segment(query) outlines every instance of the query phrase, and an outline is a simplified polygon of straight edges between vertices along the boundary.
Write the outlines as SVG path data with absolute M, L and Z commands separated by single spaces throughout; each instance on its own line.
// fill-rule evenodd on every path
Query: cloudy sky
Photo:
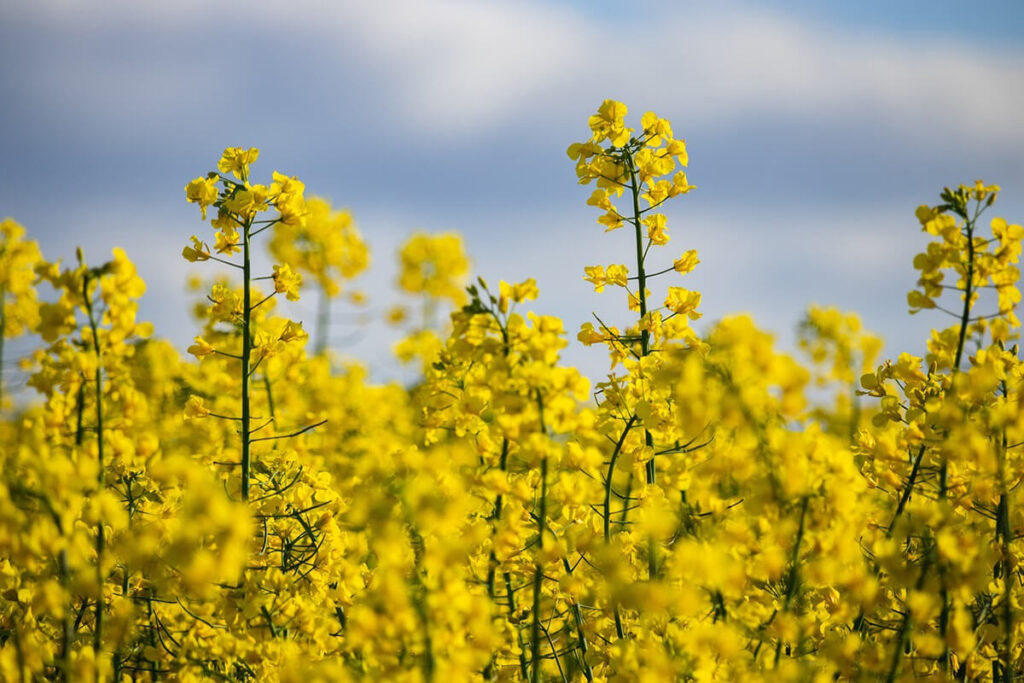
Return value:
M 687 248 L 698 248 L 702 263 L 686 285 L 704 292 L 705 321 L 746 310 L 789 346 L 802 311 L 812 301 L 855 310 L 888 340 L 887 354 L 921 350 L 926 329 L 945 320 L 906 314 L 905 293 L 915 283 L 910 261 L 925 242 L 912 213 L 920 203 L 935 203 L 940 187 L 982 178 L 1005 188 L 993 213 L 1024 221 L 1024 7 L 1016 0 L 985 3 L 984 11 L 941 0 L 890 2 L 667 2 L 423 0 L 239 2 L 105 0 L 98 2 L 0 0 L 0 212 L 24 223 L 50 259 L 72 259 L 77 243 L 98 263 L 118 244 L 136 261 L 149 286 L 141 315 L 183 347 L 196 332 L 187 315 L 184 279 L 197 268 L 179 257 L 190 234 L 209 232 L 183 197 L 184 182 L 212 168 L 224 146 L 256 146 L 263 150 L 256 173 L 278 170 L 304 179 L 308 191 L 350 208 L 373 251 L 374 268 L 362 281 L 377 314 L 394 300 L 395 248 L 413 230 L 462 232 L 478 273 L 493 281 L 537 277 L 542 296 L 533 308 L 563 317 L 571 337 L 594 310 L 613 317 L 620 300 L 594 294 L 581 275 L 585 264 L 627 262 L 632 244 L 625 230 L 604 235 L 564 152 L 569 143 L 587 137 L 586 119 L 606 97 L 626 101 L 636 121 L 648 109 L 670 120 L 690 150 L 690 180 L 700 189 L 672 203 L 666 264 Z M 400 376 L 387 351 L 393 335 L 378 325 L 359 328 L 345 305 L 336 307 L 333 346 L 373 364 L 377 378 Z M 606 368 L 601 352 L 572 343 L 566 358 L 596 377 Z M 293 316 L 313 323 L 313 305 L 299 302 Z

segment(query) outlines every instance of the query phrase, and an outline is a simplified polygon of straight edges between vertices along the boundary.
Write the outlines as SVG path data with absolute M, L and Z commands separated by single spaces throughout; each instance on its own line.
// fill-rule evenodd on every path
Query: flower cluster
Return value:
M 79 250 L 71 267 L 46 260 L 13 220 L 0 223 L 0 339 L 37 334 L 35 350 L 21 362 L 38 402 L 9 402 L 0 422 L 0 674 L 2 680 L 747 681 L 911 680 L 1010 681 L 1024 676 L 1024 499 L 1024 369 L 1018 347 L 1019 260 L 1024 229 L 999 218 L 981 221 L 1000 189 L 980 182 L 943 191 L 938 205 L 918 208 L 917 217 L 932 241 L 913 261 L 920 278 L 907 299 L 912 311 L 944 312 L 952 324 L 931 331 L 926 353 L 881 360 L 882 341 L 853 314 L 815 305 L 799 325 L 797 353 L 786 353 L 747 315 L 728 316 L 699 329 L 701 293 L 669 282 L 655 297 L 653 283 L 687 276 L 701 261 L 694 249 L 660 257 L 669 234 L 662 204 L 689 191 L 686 149 L 666 120 L 648 112 L 630 129 L 625 105 L 609 100 L 589 119 L 590 138 L 568 150 L 606 229 L 630 228 L 629 262 L 586 266 L 583 277 L 599 292 L 623 293 L 622 319 L 585 322 L 576 338 L 609 354 L 609 372 L 595 383 L 561 360 L 569 341 L 562 319 L 543 314 L 536 280 L 469 284 L 469 262 L 458 236 L 416 234 L 400 249 L 400 288 L 418 299 L 420 316 L 393 310 L 390 319 L 412 329 L 396 351 L 421 361 L 422 376 L 410 386 L 374 383 L 368 368 L 307 351 L 305 328 L 285 313 L 316 282 L 323 302 L 341 294 L 368 265 L 368 251 L 348 213 L 305 195 L 302 181 L 275 172 L 267 185 L 251 180 L 257 149 L 227 148 L 214 171 L 187 184 L 186 198 L 213 227 L 212 238 L 193 237 L 183 258 L 226 270 L 198 283 L 205 296 L 192 307 L 199 329 L 184 357 L 136 317 L 145 285 L 124 251 L 93 267 Z M 274 268 L 256 273 L 258 236 L 266 230 Z
M 41 312 L 33 283 L 35 279 L 35 268 L 42 261 L 38 246 L 34 241 L 24 239 L 25 229 L 11 218 L 5 218 L 0 223 L 0 368 L 4 360 L 3 351 L 5 340 L 15 338 L 38 328 Z M 0 373 L 0 411 L 4 406 L 3 377 Z
M 406 334 L 394 347 L 395 354 L 401 362 L 408 363 L 417 358 L 425 372 L 443 344 L 437 333 L 438 315 L 453 306 L 462 306 L 466 300 L 466 287 L 470 266 L 461 237 L 454 233 L 429 234 L 417 231 L 401 245 L 398 253 L 399 267 L 398 287 L 404 293 L 417 299 L 418 311 L 413 315 L 405 305 L 395 306 L 389 313 L 389 323 L 406 327 Z
M 368 268 L 370 263 L 369 249 L 358 230 L 349 210 L 334 210 L 327 201 L 319 198 L 310 198 L 305 202 L 304 221 L 276 222 L 268 247 L 275 260 L 285 265 L 278 267 L 287 270 L 284 275 L 275 277 L 275 287 L 278 292 L 285 291 L 291 300 L 297 300 L 303 276 L 314 281 L 320 290 L 315 351 L 321 354 L 329 344 L 327 330 L 330 323 L 329 301 L 342 294 L 344 281 L 355 278 Z M 348 291 L 348 298 L 352 303 L 363 304 L 364 296 L 359 290 Z

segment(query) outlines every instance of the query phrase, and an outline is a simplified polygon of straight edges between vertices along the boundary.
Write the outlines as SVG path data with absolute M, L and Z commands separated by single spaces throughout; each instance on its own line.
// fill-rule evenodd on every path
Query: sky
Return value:
M 690 149 L 689 179 L 698 189 L 668 205 L 670 244 L 653 258 L 656 267 L 695 247 L 703 263 L 679 285 L 703 291 L 701 329 L 728 314 L 747 312 L 791 349 L 798 320 L 811 302 L 855 311 L 887 341 L 886 356 L 921 352 L 930 327 L 950 324 L 939 313 L 908 316 L 905 295 L 916 283 L 911 261 L 926 242 L 913 213 L 918 204 L 937 203 L 941 187 L 983 179 L 1003 186 L 992 214 L 1020 223 L 1024 213 L 1024 5 L 1014 0 L 985 3 L 983 10 L 945 1 L 823 3 L 810 0 L 742 2 L 404 0 L 271 2 L 0 0 L 0 213 L 23 222 L 49 259 L 72 260 L 79 244 L 93 264 L 108 259 L 112 246 L 124 247 L 149 285 L 139 314 L 183 349 L 198 331 L 188 314 L 187 275 L 213 273 L 179 256 L 190 235 L 213 236 L 181 189 L 187 181 L 212 169 L 225 146 L 259 147 L 256 176 L 276 170 L 301 178 L 311 193 L 351 210 L 372 251 L 373 267 L 360 283 L 375 321 L 395 301 L 396 247 L 414 230 L 461 232 L 477 273 L 493 283 L 536 277 L 542 296 L 528 308 L 564 319 L 571 343 L 563 357 L 597 380 L 608 368 L 601 349 L 580 347 L 574 334 L 594 313 L 624 323 L 622 296 L 596 293 L 582 278 L 584 265 L 629 262 L 633 239 L 626 230 L 605 234 L 564 150 L 589 135 L 585 120 L 606 97 L 627 103 L 634 126 L 648 109 L 669 120 Z M 396 333 L 380 323 L 362 324 L 351 306 L 335 305 L 330 339 L 337 354 L 370 363 L 376 379 L 410 378 L 389 355 Z M 316 309 L 311 297 L 287 310 L 312 328 Z

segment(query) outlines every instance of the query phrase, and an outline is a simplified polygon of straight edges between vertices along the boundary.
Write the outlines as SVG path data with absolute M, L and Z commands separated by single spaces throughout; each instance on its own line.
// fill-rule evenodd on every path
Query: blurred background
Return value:
M 105 0 L 101 2 L 0 1 L 0 213 L 22 221 L 48 258 L 71 261 L 79 244 L 93 264 L 106 260 L 115 244 L 124 247 L 149 285 L 140 313 L 183 350 L 196 332 L 184 283 L 190 273 L 213 274 L 215 264 L 188 264 L 179 254 L 192 233 L 212 241 L 212 230 L 184 200 L 185 182 L 214 168 L 224 146 L 260 147 L 255 177 L 268 179 L 273 169 L 301 178 L 311 193 L 351 210 L 372 251 L 373 266 L 358 285 L 369 297 L 366 307 L 335 303 L 330 338 L 336 352 L 369 363 L 377 380 L 410 378 L 389 353 L 398 333 L 380 321 L 396 295 L 396 248 L 413 230 L 460 231 L 478 273 L 493 283 L 536 277 L 542 296 L 529 307 L 563 318 L 572 343 L 563 356 L 596 380 L 608 369 L 602 350 L 578 345 L 574 335 L 593 312 L 623 323 L 624 296 L 596 293 L 582 278 L 584 265 L 629 262 L 632 237 L 626 230 L 605 234 L 564 150 L 588 135 L 586 119 L 606 97 L 626 102 L 634 126 L 648 109 L 668 119 L 689 146 L 692 193 L 668 204 L 670 245 L 653 257 L 655 268 L 696 247 L 703 263 L 680 284 L 703 292 L 701 328 L 728 313 L 747 311 L 792 349 L 795 325 L 810 302 L 856 310 L 887 342 L 885 354 L 923 351 L 928 328 L 950 324 L 939 312 L 908 316 L 905 295 L 917 279 L 910 263 L 926 242 L 913 213 L 918 204 L 936 204 L 941 187 L 983 178 L 1004 188 L 991 214 L 1024 221 L 1024 6 L 1017 0 L 979 4 L 933 0 L 893 2 L 635 2 L 438 0 L 239 2 Z M 314 324 L 316 302 L 312 296 L 292 306 L 292 317 Z

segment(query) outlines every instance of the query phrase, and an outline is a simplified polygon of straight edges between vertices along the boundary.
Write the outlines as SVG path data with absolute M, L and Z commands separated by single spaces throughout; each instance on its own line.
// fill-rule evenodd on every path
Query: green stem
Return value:
M 512 584 L 511 572 L 504 572 L 503 576 L 505 584 L 509 613 L 513 617 L 517 609 Z M 522 640 L 522 631 L 517 626 L 516 631 L 519 648 L 520 672 L 523 680 L 527 679 L 529 675 L 528 664 Z
M 247 219 L 243 226 L 243 317 L 242 324 L 241 399 L 241 492 L 243 500 L 248 500 L 250 496 L 250 472 L 251 468 L 250 451 L 250 423 L 251 419 L 250 396 L 250 363 L 252 350 L 251 325 L 252 314 L 251 285 L 251 232 L 252 219 Z
M 60 655 L 62 680 L 70 681 L 70 663 L 72 639 L 72 629 L 73 631 L 70 592 L 70 573 L 67 549 L 63 547 L 58 555 L 58 578 L 67 600 L 61 626 L 61 648 Z M 58 530 L 63 536 L 63 526 L 58 524 Z
M 1014 646 L 1013 637 L 1014 627 L 1012 609 L 1012 573 L 1011 543 L 1009 507 L 1009 497 L 1008 493 L 1003 493 L 1000 498 L 998 513 L 997 530 L 1001 548 L 1000 573 L 1003 584 L 1003 598 L 1002 602 L 1003 614 L 1003 678 L 1007 681 L 1012 680 L 1011 670 L 1012 654 Z
M 430 621 L 426 599 L 427 588 L 423 583 L 421 576 L 423 569 L 423 555 L 425 551 L 425 542 L 415 526 L 415 521 L 407 502 L 403 500 L 406 510 L 407 522 L 414 552 L 414 568 L 412 580 L 414 592 L 412 602 L 420 622 L 420 626 L 424 641 L 424 678 L 429 683 L 434 680 L 436 669 L 436 663 L 432 638 Z
M 496 590 L 495 583 L 498 560 L 493 548 L 494 527 L 501 520 L 503 509 L 503 496 L 499 493 L 496 497 L 493 516 L 494 524 L 492 528 L 492 547 L 489 553 L 487 582 L 488 596 L 492 602 L 496 602 Z M 506 473 L 509 448 L 508 439 L 504 437 L 499 463 L 499 470 Z M 495 660 L 493 656 L 484 671 L 484 677 L 489 680 L 493 677 Z M 515 610 L 513 596 L 509 594 L 508 606 L 511 618 Z M 525 663 L 525 655 L 520 651 L 521 657 Z M 525 665 L 524 667 L 524 679 L 525 677 Z
M 535 565 L 535 571 L 533 589 L 532 623 L 531 638 L 531 683 L 537 683 L 540 679 L 540 667 L 541 663 L 540 652 L 540 612 L 543 569 L 539 559 Z M 544 539 L 546 528 L 548 458 L 543 456 L 540 463 L 541 485 L 538 520 L 538 537 L 537 548 L 538 552 L 542 552 L 544 547 Z M 544 418 L 544 407 L 541 393 L 538 388 L 535 392 L 536 401 L 539 413 L 539 422 L 541 433 L 546 436 L 547 432 Z M 557 659 L 557 654 L 552 647 L 552 651 Z
M 973 277 L 975 256 L 973 240 L 974 221 L 965 218 L 965 226 L 968 249 L 967 271 L 965 279 L 964 300 L 960 321 L 957 347 L 951 373 L 950 387 L 953 388 L 953 383 L 959 371 L 966 339 L 966 332 L 968 327 L 973 291 Z M 940 463 L 939 482 L 939 499 L 945 499 L 947 491 L 948 461 L 944 454 Z
M 72 632 L 71 615 L 70 610 L 61 626 L 61 641 L 60 659 L 62 664 L 63 680 L 67 681 L 71 680 L 71 644 Z M 85 410 L 85 378 L 82 378 L 82 383 L 78 385 L 78 397 L 76 402 L 75 441 L 75 446 L 81 446 L 85 435 L 85 426 L 84 422 Z M 60 584 L 70 591 L 69 587 L 71 574 L 68 567 L 68 549 L 60 549 L 60 554 L 58 559 L 60 570 Z M 54 514 L 54 519 L 60 532 L 64 532 L 59 517 Z
M 790 561 L 790 569 L 786 583 L 786 592 L 784 598 L 783 611 L 788 613 L 792 600 L 796 595 L 799 582 L 799 554 L 806 526 L 806 518 L 809 502 L 809 497 L 805 495 L 801 501 L 801 509 L 797 535 L 792 550 Z M 782 644 L 780 639 L 776 644 L 775 657 L 775 665 L 777 668 L 780 657 Z
M 492 537 L 492 546 L 489 553 L 487 583 L 488 595 L 492 602 L 496 602 L 496 573 L 498 562 L 493 546 L 493 542 L 497 524 L 502 519 L 504 504 L 504 498 L 502 494 L 497 494 L 495 501 L 491 527 Z M 501 331 L 503 343 L 503 357 L 507 359 L 510 352 L 507 324 L 500 318 L 495 310 L 488 309 Z M 510 619 L 514 618 L 515 608 L 514 596 L 512 590 L 510 573 L 504 572 L 507 595 L 507 603 Z M 509 439 L 503 438 L 499 462 L 499 470 L 504 473 L 508 468 L 508 459 L 510 448 Z M 523 679 L 527 678 L 528 670 L 524 651 L 522 647 L 521 631 L 517 628 L 517 636 L 519 640 L 521 672 Z M 487 680 L 493 679 L 496 656 L 492 657 L 482 673 Z
M 627 151 L 625 154 L 631 179 L 630 188 L 633 207 L 633 216 L 631 220 L 635 229 L 635 244 L 637 268 L 638 294 L 641 321 L 647 314 L 646 288 L 646 274 L 644 264 L 645 260 L 644 255 L 641 216 L 639 205 L 640 188 L 637 179 L 632 154 Z M 647 356 L 649 352 L 649 331 L 643 330 L 641 334 L 641 356 Z
M 94 310 L 88 289 L 90 277 L 87 270 L 83 279 L 82 294 L 92 335 L 93 349 L 96 356 L 96 368 L 94 374 L 96 431 L 97 435 L 97 457 L 98 463 L 97 482 L 98 490 L 102 491 L 105 487 L 104 430 L 102 400 L 102 355 L 98 337 L 98 327 Z M 93 637 L 94 652 L 98 658 L 101 652 L 104 623 L 104 604 L 103 591 L 104 579 L 102 566 L 105 549 L 105 528 L 102 518 L 97 522 L 96 551 L 96 566 L 98 589 L 97 601 L 95 609 L 95 627 Z
M 1013 538 L 1010 523 L 1010 493 L 1006 481 L 1006 464 L 1005 459 L 1007 444 L 1006 431 L 1003 427 L 997 455 L 997 472 L 1001 494 L 997 513 L 996 536 L 1001 548 L 1000 573 L 1003 584 L 1003 625 L 1004 629 L 1003 660 L 1003 680 L 1008 681 L 1012 680 L 1011 668 L 1013 647 L 1013 635 L 1014 629 L 1012 609 L 1012 591 L 1011 574 L 1012 570 L 1011 543 Z M 1004 398 L 1008 395 L 1006 382 L 1005 380 L 1001 381 Z
M 495 498 L 492 529 L 492 547 L 489 554 L 488 565 L 487 585 L 489 598 L 494 602 L 496 598 L 496 590 L 495 583 L 498 560 L 493 548 L 494 533 L 503 513 L 504 500 L 503 495 L 499 494 Z M 507 325 L 502 321 L 494 310 L 489 310 L 501 331 L 503 342 L 503 357 L 507 358 L 510 352 Z M 510 446 L 509 439 L 503 438 L 499 462 L 499 470 L 503 473 L 507 472 Z M 511 583 L 509 575 L 506 571 L 505 576 L 508 593 L 508 605 L 510 617 L 514 617 L 515 607 L 514 598 L 511 592 Z M 492 658 L 484 672 L 485 678 L 489 679 L 493 676 L 494 659 Z M 527 672 L 525 656 L 520 646 L 520 655 L 523 678 L 526 678 Z
M 903 653 L 909 642 L 909 635 L 912 616 L 912 611 L 908 603 L 905 607 L 904 615 L 897 633 L 896 646 L 886 679 L 886 683 L 895 683 Z M 920 590 L 923 586 L 930 568 L 931 558 L 929 555 L 923 563 L 914 590 Z
M 959 371 L 965 342 L 973 291 L 973 275 L 975 255 L 973 241 L 974 222 L 967 219 L 965 226 L 967 232 L 966 236 L 968 244 L 968 253 L 967 272 L 965 282 L 964 299 L 956 353 L 952 370 L 954 375 Z
M 619 522 L 620 529 L 625 530 L 627 526 L 630 509 L 629 503 L 633 500 L 632 494 L 635 477 L 635 473 L 631 470 L 628 475 Z
M 82 445 L 84 438 L 84 399 L 85 381 L 83 376 L 77 392 L 76 405 L 76 423 L 75 444 L 77 448 Z
M 891 537 L 896 523 L 900 516 L 901 516 L 913 490 L 923 458 L 926 446 L 922 444 L 915 459 L 905 488 L 902 493 L 892 520 L 887 530 L 886 536 Z
M 973 290 L 973 278 L 975 255 L 973 241 L 974 221 L 969 219 L 965 219 L 966 236 L 968 248 L 967 271 L 965 280 L 964 303 L 961 315 L 957 347 L 951 375 L 951 390 L 955 390 L 953 384 L 960 368 L 969 320 Z M 949 626 L 950 604 L 946 579 L 945 565 L 939 565 L 941 611 L 939 616 L 940 636 L 944 645 L 940 665 L 943 671 L 948 670 L 949 658 L 949 650 L 946 638 Z M 948 459 L 946 453 L 942 450 L 939 477 L 939 501 L 946 500 L 948 489 Z
M 611 508 L 612 480 L 617 460 L 627 435 L 638 417 L 634 414 L 627 423 L 612 454 L 609 463 L 608 472 L 605 482 L 603 508 L 604 538 L 606 544 L 610 542 Z M 613 609 L 617 637 L 621 639 L 625 637 L 621 615 L 617 605 Z M 629 487 L 627 491 L 627 499 L 623 507 L 623 516 L 628 512 L 628 505 Z
M 583 627 L 583 619 L 579 604 L 575 598 L 570 600 L 570 605 L 577 632 L 579 655 L 579 662 L 585 677 L 588 682 L 593 681 L 593 672 L 587 661 L 586 656 L 589 650 L 588 644 Z M 571 566 L 567 558 L 563 557 L 563 567 L 567 574 L 572 575 L 573 571 Z
M 543 573 L 541 564 L 538 560 L 535 566 L 535 571 L 533 587 L 533 596 L 531 638 L 531 683 L 537 683 L 540 679 L 540 667 L 541 663 L 540 652 L 540 614 L 541 592 Z M 541 460 L 541 492 L 538 525 L 539 536 L 537 546 L 539 550 L 543 550 L 546 521 L 546 497 L 548 460 L 544 456 Z
M 487 580 L 488 594 L 492 602 L 495 597 L 495 580 L 497 564 L 497 558 L 492 547 L 489 557 L 489 563 Z M 499 462 L 499 468 L 502 473 L 507 472 L 507 462 L 509 450 L 509 443 L 507 438 L 504 438 Z M 499 493 L 496 497 L 493 516 L 495 524 L 501 521 L 503 510 L 503 496 Z
M 604 483 L 605 485 L 603 507 L 603 525 L 604 539 L 607 544 L 610 540 L 611 510 L 612 480 L 615 468 L 620 453 L 629 432 L 637 419 L 635 413 L 627 423 L 611 455 L 608 468 L 608 473 Z
M 268 410 L 271 421 L 276 423 L 275 407 L 271 383 L 266 371 L 263 372 L 263 380 L 264 388 L 268 403 Z
M 643 324 L 647 314 L 645 256 L 639 200 L 641 189 L 637 178 L 635 165 L 631 153 L 627 151 L 626 156 L 630 178 L 630 189 L 633 208 L 632 222 L 635 230 L 635 246 L 637 267 L 638 295 L 640 314 L 640 323 Z M 658 573 L 657 541 L 653 537 L 648 539 L 648 566 L 649 578 L 653 579 Z M 646 484 L 653 485 L 656 480 L 656 470 L 655 461 L 653 457 L 645 463 Z M 650 332 L 645 329 L 640 333 L 641 349 L 641 358 L 649 356 Z M 644 434 L 646 447 L 653 449 L 653 436 L 645 426 Z

